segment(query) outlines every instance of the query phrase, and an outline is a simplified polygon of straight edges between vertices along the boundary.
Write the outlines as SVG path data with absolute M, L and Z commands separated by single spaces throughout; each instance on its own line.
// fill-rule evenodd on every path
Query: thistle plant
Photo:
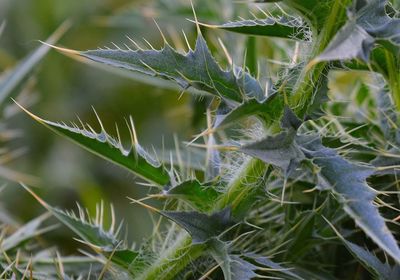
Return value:
M 267 1 L 261 1 L 251 18 L 235 20 L 225 23 L 202 23 L 193 9 L 197 38 L 193 47 L 187 42 L 188 50 L 176 50 L 160 29 L 164 42 L 162 49 L 144 48 L 133 40 L 124 47 L 79 51 L 58 47 L 54 48 L 72 57 L 176 83 L 186 92 L 193 93 L 206 101 L 204 129 L 193 139 L 187 139 L 188 145 L 203 148 L 204 165 L 195 167 L 188 159 L 170 160 L 146 150 L 139 143 L 132 118 L 127 121 L 131 137 L 129 149 L 124 145 L 117 126 L 114 137 L 103 125 L 99 117 L 100 132 L 85 123 L 67 125 L 46 120 L 24 109 L 33 119 L 91 152 L 124 168 L 145 181 L 149 191 L 146 198 L 130 198 L 131 202 L 143 206 L 162 221 L 154 226 L 154 234 L 140 246 L 132 246 L 124 239 L 111 211 L 113 221 L 109 227 L 103 224 L 104 207 L 100 207 L 96 218 L 90 218 L 81 207 L 78 214 L 63 211 L 42 200 L 29 187 L 24 186 L 47 210 L 78 235 L 79 239 L 95 252 L 90 254 L 104 266 L 94 273 L 98 278 L 107 277 L 119 279 L 217 279 L 238 280 L 260 278 L 285 279 L 363 279 L 368 276 L 378 279 L 399 279 L 400 250 L 396 240 L 398 228 L 398 180 L 399 155 L 398 112 L 400 108 L 400 84 L 399 65 L 400 21 L 395 3 L 384 0 L 302 0 Z M 230 55 L 222 39 L 220 50 L 211 52 L 209 34 L 215 32 L 237 32 L 247 37 L 242 48 L 246 51 L 240 58 Z M 287 51 L 293 54 L 290 61 L 265 70 L 265 57 L 262 37 L 280 38 Z M 228 66 L 224 67 L 214 58 L 224 52 Z M 151 205 L 150 200 L 159 200 L 164 204 L 160 209 Z M 337 82 L 340 78 L 351 91 L 347 92 Z M 271 48 L 279 53 L 279 45 Z

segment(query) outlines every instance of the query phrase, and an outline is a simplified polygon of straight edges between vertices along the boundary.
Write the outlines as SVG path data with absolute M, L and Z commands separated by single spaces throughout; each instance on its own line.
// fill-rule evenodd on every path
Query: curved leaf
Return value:
M 241 151 L 248 154 L 261 159 L 265 162 L 280 167 L 285 171 L 285 175 L 299 165 L 297 164 L 306 159 L 310 160 L 321 170 L 318 174 L 318 185 L 323 189 L 333 191 L 343 205 L 345 211 L 367 235 L 385 251 L 400 263 L 400 250 L 394 237 L 385 224 L 385 220 L 380 214 L 374 203 L 376 192 L 367 184 L 366 179 L 374 173 L 374 168 L 357 165 L 346 160 L 337 154 L 336 150 L 323 146 L 320 135 L 295 135 L 301 123 L 297 117 L 286 108 L 284 116 L 282 119 L 282 127 L 290 129 L 255 143 L 247 145 L 241 148 Z
M 400 262 L 400 250 L 395 239 L 387 227 L 383 218 L 374 204 L 374 199 L 376 195 L 376 191 L 369 187 L 366 180 L 374 172 L 372 168 L 356 165 L 344 159 L 338 155 L 334 149 L 327 148 L 323 146 L 320 138 L 318 135 L 302 136 L 297 137 L 297 141 L 307 157 L 313 160 L 314 164 L 322 169 L 318 175 L 323 183 L 325 189 L 329 189 L 336 193 L 346 212 L 366 234 L 386 252 L 394 258 L 398 262 Z
M 287 108 L 285 108 L 284 115 L 282 119 L 282 126 L 285 130 L 276 135 L 266 137 L 262 140 L 241 146 L 239 150 L 244 153 L 260 159 L 265 162 L 281 168 L 286 178 L 291 173 L 305 157 L 303 153 L 295 142 L 296 130 L 300 124 L 292 112 Z
M 86 215 L 81 208 L 80 210 L 79 217 L 72 212 L 68 213 L 53 207 L 48 204 L 35 194 L 34 192 L 24 185 L 22 185 L 37 201 L 62 223 L 74 232 L 85 242 L 90 246 L 93 246 L 97 249 L 114 263 L 119 265 L 125 268 L 129 268 L 130 265 L 139 254 L 138 252 L 126 248 L 122 241 L 117 238 L 113 228 L 108 231 L 105 231 L 101 224 L 98 224 L 98 222 L 92 221 L 90 217 L 86 217 Z
M 385 7 L 388 1 L 378 0 L 373 0 L 368 2 L 364 1 L 358 1 L 350 14 L 350 18 L 346 24 L 332 40 L 327 47 L 314 61 L 345 60 L 357 58 L 367 62 L 375 43 L 379 43 L 385 45 L 390 44 L 389 49 L 395 49 L 396 55 L 399 51 L 400 41 L 400 19 L 390 17 L 386 12 Z
M 103 129 L 99 133 L 95 132 L 89 125 L 88 129 L 84 127 L 80 128 L 74 125 L 70 126 L 45 120 L 31 113 L 19 105 L 21 108 L 35 120 L 42 124 L 56 133 L 69 139 L 91 152 L 99 156 L 125 168 L 147 181 L 163 186 L 168 184 L 170 180 L 168 173 L 161 164 L 160 164 L 154 159 L 132 138 L 133 143 L 131 148 L 127 150 L 122 146 L 121 142 L 116 140 L 112 137 Z
M 214 129 L 221 128 L 228 125 L 233 124 L 242 119 L 247 117 L 254 116 L 259 116 L 264 119 L 270 123 L 279 120 L 283 107 L 284 107 L 282 95 L 279 93 L 275 93 L 267 97 L 267 99 L 262 102 L 258 102 L 257 100 L 253 99 L 246 101 L 238 106 L 234 108 L 226 114 L 221 115 L 217 115 L 214 126 Z
M 217 237 L 230 227 L 234 225 L 234 223 L 231 219 L 231 212 L 230 208 L 226 208 L 222 210 L 209 215 L 202 213 L 193 211 L 189 212 L 167 211 L 161 211 L 160 213 L 167 218 L 170 219 L 185 229 L 191 236 L 193 244 L 201 244 L 205 243 L 213 238 Z
M 212 184 L 202 184 L 196 180 L 189 180 L 191 181 L 186 181 L 179 184 L 164 192 L 169 197 L 181 199 L 188 202 L 195 207 L 200 210 L 207 210 L 211 209 L 214 205 L 216 200 L 219 195 L 215 188 Z
M 374 255 L 370 252 L 359 246 L 355 244 L 343 239 L 344 244 L 355 257 L 360 260 L 364 267 L 377 277 L 377 278 L 387 280 L 392 280 L 397 279 L 400 277 L 399 273 L 395 278 L 391 277 L 392 269 L 388 263 L 383 263 Z
M 229 70 L 223 70 L 214 59 L 210 52 L 204 39 L 200 34 L 197 39 L 195 49 L 183 54 L 176 52 L 167 42 L 162 50 L 144 50 L 140 49 L 136 50 L 127 49 L 101 50 L 93 50 L 82 52 L 68 51 L 88 59 L 114 67 L 120 68 L 166 79 L 175 81 L 184 89 L 192 87 L 226 99 L 237 102 L 253 97 L 261 101 L 265 98 L 259 82 L 241 68 L 236 66 Z

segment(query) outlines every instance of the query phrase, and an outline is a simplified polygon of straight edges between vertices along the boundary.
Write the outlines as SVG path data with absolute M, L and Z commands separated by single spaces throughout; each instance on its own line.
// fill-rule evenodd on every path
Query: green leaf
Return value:
M 300 124 L 296 117 L 291 110 L 285 107 L 284 115 L 282 119 L 282 126 L 285 130 L 276 135 L 266 137 L 259 141 L 244 145 L 239 148 L 240 151 L 251 156 L 256 157 L 265 162 L 281 168 L 285 175 L 285 177 L 289 176 L 290 174 L 305 157 L 303 153 L 295 142 L 296 130 Z
M 235 66 L 228 70 L 223 70 L 214 59 L 209 50 L 203 37 L 199 34 L 196 43 L 195 49 L 183 54 L 176 52 L 167 42 L 162 50 L 144 50 L 140 49 L 136 50 L 127 49 L 101 50 L 94 50 L 82 52 L 69 51 L 69 52 L 99 63 L 106 64 L 110 66 L 138 72 L 152 76 L 174 81 L 184 88 L 192 87 L 232 101 L 239 102 L 248 98 L 264 99 L 263 91 L 259 83 L 249 74 L 239 67 Z
M 221 25 L 215 25 L 201 24 L 208 27 L 221 29 L 238 33 L 249 35 L 268 36 L 273 37 L 277 37 L 296 40 L 309 40 L 310 34 L 305 25 L 299 18 L 291 17 L 285 17 L 281 16 L 283 17 L 262 19 L 254 18 L 256 19 L 243 20 L 225 23 Z
M 35 194 L 34 192 L 24 185 L 22 185 L 32 196 L 56 218 L 80 237 L 85 242 L 90 246 L 94 246 L 96 248 L 103 254 L 113 262 L 125 268 L 128 268 L 132 262 L 139 254 L 138 252 L 125 248 L 123 242 L 117 238 L 113 228 L 107 231 L 103 227 L 101 221 L 93 221 L 90 217 L 86 217 L 85 212 L 80 207 L 79 217 L 72 212 L 68 213 L 53 207 L 48 204 Z
M 318 31 L 322 29 L 331 11 L 332 5 L 335 0 L 327 0 L 323 1 L 315 0 L 256 0 L 255 2 L 261 3 L 282 2 L 289 7 L 293 9 L 302 15 L 314 28 L 318 30 Z
M 329 101 L 328 93 L 329 89 L 328 86 L 328 80 L 327 76 L 323 76 L 318 83 L 315 88 L 315 91 L 312 96 L 311 104 L 308 106 L 307 111 L 307 118 L 314 119 L 318 118 L 324 115 L 324 112 L 323 112 L 321 107 L 328 101 Z
M 193 244 L 200 244 L 205 243 L 211 239 L 217 237 L 225 231 L 234 225 L 234 223 L 231 218 L 231 212 L 230 208 L 226 208 L 222 210 L 209 215 L 198 212 L 190 211 L 192 212 L 165 211 L 161 211 L 161 214 L 170 219 L 185 229 L 191 236 Z
M 237 255 L 230 254 L 229 250 L 229 246 L 227 242 L 224 242 L 217 239 L 210 240 L 210 250 L 212 255 L 215 260 L 220 266 L 223 272 L 225 280 L 249 280 L 257 277 L 257 274 L 254 272 L 258 267 L 242 259 Z
M 324 188 L 329 189 L 335 193 L 343 205 L 346 212 L 366 234 L 386 252 L 394 258 L 398 262 L 400 262 L 400 250 L 395 239 L 386 225 L 384 219 L 380 214 L 374 203 L 376 192 L 367 184 L 366 179 L 373 174 L 373 169 L 369 167 L 357 165 L 350 162 L 338 155 L 334 149 L 328 148 L 323 146 L 319 135 L 313 135 L 305 136 L 297 136 L 297 142 L 306 156 L 314 161 L 312 162 L 321 169 L 319 176 L 322 184 Z
M 166 170 L 141 147 L 137 142 L 133 132 L 132 139 L 132 147 L 128 150 L 124 148 L 119 140 L 118 141 L 112 137 L 105 131 L 100 122 L 102 129 L 99 133 L 95 132 L 90 126 L 80 128 L 75 125 L 70 126 L 45 120 L 31 113 L 22 107 L 21 108 L 35 120 L 42 124 L 56 133 L 69 139 L 91 152 L 101 157 L 125 168 L 147 181 L 162 186 L 167 185 L 170 180 L 169 176 Z M 132 127 L 132 133 L 135 128 Z
M 365 268 L 378 278 L 386 280 L 392 280 L 400 278 L 400 273 L 395 277 L 391 277 L 392 271 L 391 266 L 387 263 L 383 263 L 374 255 L 370 252 L 359 246 L 355 244 L 343 239 L 343 241 L 346 247 L 361 263 Z
M 361 27 L 354 22 L 350 22 L 345 25 L 335 36 L 324 51 L 316 57 L 315 61 L 345 60 L 356 58 L 360 59 L 366 62 L 369 60 L 369 55 L 374 45 L 374 38 L 367 32 Z
M 256 76 L 257 76 L 258 72 L 258 57 L 257 38 L 253 36 L 249 36 L 246 41 L 245 56 L 245 65 L 251 75 Z
M 215 260 L 220 266 L 223 272 L 225 280 L 250 280 L 258 277 L 263 278 L 255 272 L 258 270 L 263 271 L 268 271 L 271 273 L 284 274 L 286 279 L 303 279 L 287 269 L 265 257 L 255 254 L 242 254 L 244 255 L 233 254 L 229 251 L 231 250 L 229 242 L 225 242 L 218 239 L 214 239 L 210 241 L 210 252 Z
M 45 44 L 43 44 L 35 50 L 28 56 L 23 60 L 0 81 L 0 107 L 4 107 L 4 101 L 11 96 L 15 96 L 18 91 L 17 91 L 20 87 L 32 73 L 32 71 L 45 56 L 51 48 L 49 45 L 55 44 L 69 28 L 70 24 L 69 22 L 65 22 L 46 40 Z
M 267 99 L 262 102 L 258 102 L 257 100 L 253 99 L 248 100 L 238 106 L 234 108 L 226 114 L 222 115 L 218 115 L 215 121 L 214 128 L 221 128 L 228 125 L 233 124 L 242 119 L 248 117 L 255 116 L 259 116 L 263 119 L 269 123 L 276 121 L 281 117 L 283 106 L 283 99 L 280 93 L 276 92 L 267 97 Z
M 386 252 L 393 257 L 396 261 L 400 262 L 400 250 L 395 239 L 387 227 L 384 219 L 380 214 L 373 202 L 377 193 L 367 184 L 366 179 L 374 173 L 373 168 L 354 164 L 346 160 L 337 154 L 335 150 L 324 146 L 319 135 L 296 135 L 297 130 L 302 122 L 286 107 L 284 115 L 282 119 L 282 127 L 288 129 L 275 136 L 270 136 L 263 140 L 240 148 L 241 151 L 258 158 L 267 163 L 280 167 L 284 171 L 286 176 L 300 164 L 297 164 L 305 159 L 311 160 L 321 170 L 317 175 L 320 188 L 334 192 L 342 204 L 346 212 L 366 234 Z
M 349 20 L 341 29 L 332 40 L 327 47 L 314 61 L 345 60 L 356 58 L 360 59 L 366 62 L 369 61 L 369 57 L 375 43 L 381 44 L 387 47 L 391 50 L 395 49 L 395 54 L 399 52 L 400 38 L 400 19 L 390 17 L 386 12 L 385 7 L 388 1 L 377 0 L 373 0 L 368 2 L 364 1 L 358 1 L 355 6 L 349 14 Z
M 216 200 L 219 195 L 212 183 L 206 184 L 202 184 L 196 180 L 190 180 L 181 183 L 164 192 L 169 197 L 181 199 L 189 203 L 197 209 L 202 210 L 210 210 L 214 205 Z

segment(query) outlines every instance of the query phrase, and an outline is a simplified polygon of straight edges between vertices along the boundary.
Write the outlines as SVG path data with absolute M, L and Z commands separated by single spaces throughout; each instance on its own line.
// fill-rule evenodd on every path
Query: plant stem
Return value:
M 302 72 L 297 83 L 297 89 L 291 99 L 291 105 L 299 116 L 303 117 L 312 101 L 315 86 L 318 82 L 327 64 L 326 62 L 321 62 L 317 64 L 310 67 L 312 68 L 305 67 Z M 313 49 L 310 56 L 313 59 L 324 50 L 342 25 L 345 20 L 345 8 L 350 1 L 348 0 L 336 0 L 333 5 L 330 15 L 327 19 L 324 27 L 319 34 L 315 34 L 316 38 L 313 45 Z
M 140 280 L 150 280 L 159 279 L 162 274 L 162 279 L 166 280 L 170 280 L 175 279 L 177 274 L 185 268 L 188 264 L 202 255 L 206 248 L 206 244 L 198 245 L 192 245 L 192 239 L 187 233 L 183 233 L 185 234 L 180 235 L 173 245 L 160 258 L 147 269 L 142 273 L 134 278 Z
M 387 82 L 389 86 L 391 94 L 392 94 L 393 100 L 398 111 L 400 111 L 400 74 L 397 70 L 398 68 L 396 64 L 395 58 L 392 53 L 386 50 L 385 53 L 385 57 L 387 65 Z

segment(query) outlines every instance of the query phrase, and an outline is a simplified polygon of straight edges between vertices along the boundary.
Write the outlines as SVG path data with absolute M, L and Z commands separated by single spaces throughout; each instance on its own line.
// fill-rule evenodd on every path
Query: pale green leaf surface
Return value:
M 195 50 L 191 50 L 187 53 L 183 54 L 176 52 L 167 42 L 162 50 L 129 50 L 116 49 L 112 50 L 94 50 L 76 53 L 81 56 L 93 61 L 124 69 L 162 78 L 175 81 L 184 89 L 192 87 L 226 99 L 238 102 L 252 97 L 262 101 L 264 98 L 263 91 L 259 83 L 249 74 L 242 69 L 236 66 L 229 70 L 223 70 L 217 63 L 212 56 L 203 37 L 199 35 L 196 42 Z
M 394 258 L 398 262 L 400 262 L 400 250 L 395 239 L 386 225 L 384 219 L 380 214 L 374 203 L 376 192 L 367 184 L 366 179 L 374 173 L 372 167 L 367 167 L 354 164 L 344 159 L 336 153 L 334 149 L 328 148 L 323 146 L 318 135 L 312 136 L 301 136 L 297 137 L 297 141 L 307 157 L 313 160 L 314 164 L 321 168 L 319 175 L 323 181 L 324 187 L 331 190 L 338 195 L 339 200 L 343 205 L 346 212 L 366 234 L 386 252 Z
M 400 42 L 400 19 L 389 17 L 384 9 L 388 1 L 377 0 L 373 0 L 368 2 L 363 1 L 358 3 L 351 13 L 349 13 L 349 20 L 341 29 L 332 40 L 327 47 L 314 61 L 347 60 L 357 58 L 367 62 L 375 43 L 383 44 L 388 43 L 395 47 L 397 53 L 398 53 Z
M 282 118 L 282 127 L 285 130 L 275 135 L 268 136 L 261 140 L 250 144 L 242 145 L 239 149 L 241 152 L 260 159 L 265 162 L 281 168 L 285 175 L 285 176 L 289 176 L 290 174 L 305 157 L 303 153 L 295 142 L 296 131 L 300 124 L 289 108 L 285 108 L 284 115 Z
M 323 189 L 332 191 L 338 195 L 338 199 L 343 205 L 345 211 L 367 235 L 398 262 L 400 263 L 400 250 L 394 237 L 386 226 L 385 221 L 374 204 L 374 200 L 377 193 L 367 184 L 366 179 L 374 173 L 373 168 L 354 164 L 344 159 L 333 149 L 323 146 L 321 139 L 319 135 L 295 135 L 301 123 L 293 113 L 288 113 L 290 109 L 286 108 L 284 116 L 282 119 L 282 128 L 290 128 L 274 136 L 270 136 L 259 142 L 241 147 L 241 151 L 248 154 L 261 159 L 265 162 L 279 167 L 286 171 L 298 166 L 298 164 L 292 165 L 306 159 L 311 160 L 321 170 L 318 174 L 318 185 Z M 248 150 L 249 145 L 252 149 Z

